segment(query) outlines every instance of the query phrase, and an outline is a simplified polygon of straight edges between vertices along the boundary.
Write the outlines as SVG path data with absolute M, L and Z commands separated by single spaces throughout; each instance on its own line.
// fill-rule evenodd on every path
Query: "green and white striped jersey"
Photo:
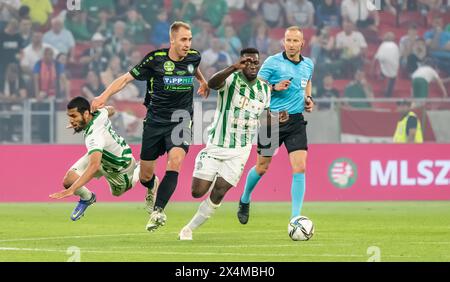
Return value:
M 128 168 L 132 161 L 132 150 L 122 137 L 117 134 L 111 127 L 111 122 L 108 117 L 108 111 L 103 108 L 93 114 L 93 118 L 84 130 L 84 137 L 86 146 L 88 150 L 88 154 L 98 151 L 103 153 L 101 162 L 103 170 L 108 173 L 111 172 L 115 173 L 120 172 Z
M 218 90 L 218 97 L 217 106 L 213 122 L 208 129 L 209 133 L 208 144 L 212 144 L 221 147 L 230 148 L 250 146 L 255 135 L 256 135 L 260 117 L 264 110 L 269 108 L 270 102 L 270 88 L 264 81 L 257 79 L 253 84 L 247 81 L 246 77 L 239 71 L 234 73 L 227 78 L 223 87 Z

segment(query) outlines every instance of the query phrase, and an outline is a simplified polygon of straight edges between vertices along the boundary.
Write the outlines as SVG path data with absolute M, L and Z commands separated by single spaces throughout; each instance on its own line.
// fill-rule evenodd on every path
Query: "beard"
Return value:
M 85 119 L 81 120 L 78 127 L 76 128 L 74 128 L 74 134 L 79 133 L 85 129 L 87 124 L 85 120 L 83 120 Z

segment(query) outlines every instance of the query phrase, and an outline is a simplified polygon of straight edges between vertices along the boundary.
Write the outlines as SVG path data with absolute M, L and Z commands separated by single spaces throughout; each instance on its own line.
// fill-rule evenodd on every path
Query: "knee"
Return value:
M 306 171 L 306 163 L 299 163 L 292 166 L 292 171 L 294 174 L 297 173 L 305 173 Z
M 70 181 L 68 177 L 64 177 L 63 181 L 63 185 L 65 189 L 67 189 L 71 187 L 72 183 L 72 181 Z
M 204 192 L 200 190 L 192 189 L 191 194 L 192 192 L 192 197 L 195 198 L 200 198 L 205 194 Z
M 139 175 L 139 179 L 141 183 L 145 183 L 150 181 L 152 179 L 153 175 L 153 170 L 143 171 L 142 168 Z
M 168 162 L 168 170 L 170 170 L 179 171 L 182 163 L 183 161 L 183 157 L 171 157 Z
M 262 176 L 268 171 L 269 165 L 270 164 L 262 164 L 258 163 L 255 169 L 257 173 L 261 176 Z

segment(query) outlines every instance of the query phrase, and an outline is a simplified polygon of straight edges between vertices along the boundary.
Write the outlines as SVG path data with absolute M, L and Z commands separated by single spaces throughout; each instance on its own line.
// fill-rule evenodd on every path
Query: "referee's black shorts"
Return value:
M 144 125 L 142 139 L 142 144 L 140 156 L 140 159 L 146 161 L 152 161 L 170 151 L 172 148 L 177 147 L 181 148 L 187 153 L 192 140 L 192 121 L 184 121 L 179 123 L 161 124 L 149 121 L 144 121 Z
M 306 128 L 307 122 L 304 118 L 303 114 L 299 113 L 299 114 L 289 114 L 289 120 L 283 123 L 279 123 L 279 127 L 277 131 L 275 128 L 273 133 L 270 126 L 265 130 L 267 137 L 262 137 L 261 134 L 264 130 L 260 130 L 260 133 L 258 135 L 258 144 L 257 151 L 259 155 L 266 157 L 272 157 L 277 149 L 284 143 L 289 154 L 290 153 L 299 150 L 308 150 Z M 272 135 L 277 133 L 278 133 L 278 140 L 275 138 L 276 134 L 272 139 Z

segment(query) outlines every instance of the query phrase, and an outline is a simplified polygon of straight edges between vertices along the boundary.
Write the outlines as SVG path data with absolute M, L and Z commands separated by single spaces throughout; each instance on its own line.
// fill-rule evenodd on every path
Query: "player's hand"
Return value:
M 97 97 L 96 97 L 92 100 L 91 107 L 91 113 L 93 113 L 97 111 L 99 109 L 105 107 L 105 102 L 106 102 L 104 98 L 103 99 L 101 95 Z
M 287 111 L 283 111 L 279 112 L 279 122 L 282 123 L 283 123 L 289 120 L 289 115 Z
M 291 81 L 289 80 L 283 80 L 279 82 L 280 83 L 275 84 L 274 90 L 277 91 L 282 91 L 288 89 L 291 83 Z
M 74 195 L 74 191 L 71 189 L 68 189 L 49 195 L 50 198 L 55 199 L 61 199 Z
M 305 98 L 305 108 L 306 112 L 312 112 L 314 107 L 314 103 L 312 99 L 308 96 L 306 97 Z
M 209 88 L 207 83 L 206 82 L 202 82 L 202 84 L 201 82 L 198 90 L 197 93 L 198 94 L 204 98 L 207 99 L 210 93 L 210 88 Z
M 239 62 L 235 63 L 233 66 L 236 70 L 240 70 L 244 69 L 247 65 L 253 62 L 253 59 L 249 57 L 247 57 L 240 59 Z

